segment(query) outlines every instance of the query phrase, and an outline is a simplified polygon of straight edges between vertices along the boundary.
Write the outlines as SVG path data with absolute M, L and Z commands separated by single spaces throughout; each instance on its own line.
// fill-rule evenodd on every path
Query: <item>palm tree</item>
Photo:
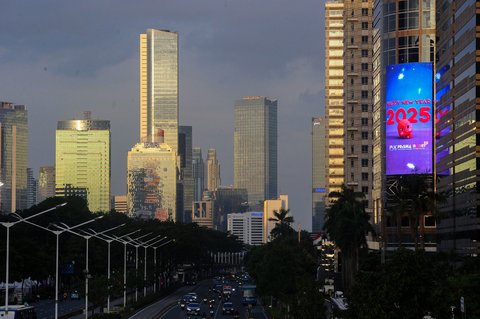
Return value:
M 445 197 L 443 194 L 434 192 L 430 182 L 428 180 L 426 175 L 416 174 L 412 174 L 408 175 L 400 176 L 398 186 L 394 194 L 395 198 L 395 202 L 392 206 L 391 213 L 397 217 L 397 224 L 400 217 L 405 215 L 408 216 L 409 220 L 411 234 L 415 243 L 415 249 L 418 250 L 419 243 L 420 243 L 422 250 L 424 245 L 424 229 L 420 227 L 420 221 L 423 216 L 429 213 L 431 213 L 437 220 L 439 216 L 438 204 L 445 202 Z
M 358 259 L 359 249 L 366 246 L 366 236 L 368 232 L 373 232 L 373 228 L 369 222 L 369 216 L 365 211 L 365 206 L 363 202 L 364 194 L 352 190 L 343 184 L 340 192 L 330 192 L 329 197 L 334 199 L 333 204 L 327 210 L 324 228 L 331 239 L 342 252 L 342 270 L 345 287 L 350 287 L 354 280 L 354 276 L 358 270 L 359 266 Z
M 276 223 L 275 228 L 271 230 L 271 235 L 273 239 L 281 237 L 285 237 L 287 234 L 292 233 L 293 230 L 290 225 L 294 222 L 294 220 L 292 216 L 290 216 L 290 210 L 288 209 L 281 208 L 279 211 L 275 210 L 273 212 L 274 217 L 270 217 L 268 221 L 273 221 Z

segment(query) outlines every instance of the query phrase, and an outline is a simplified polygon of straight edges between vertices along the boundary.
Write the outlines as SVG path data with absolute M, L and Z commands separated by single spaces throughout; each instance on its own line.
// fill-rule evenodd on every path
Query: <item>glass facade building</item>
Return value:
M 146 142 L 137 144 L 128 152 L 127 202 L 129 214 L 134 217 L 145 219 L 157 219 L 163 221 L 171 220 L 176 222 L 177 212 L 176 208 L 177 198 L 177 156 L 171 147 L 164 143 L 158 142 Z
M 198 147 L 194 147 L 192 153 L 192 167 L 193 171 L 194 189 L 194 201 L 199 201 L 202 199 L 202 195 L 205 188 L 205 177 L 204 179 L 205 166 L 204 161 L 202 155 L 202 150 Z
M 449 252 L 454 251 L 460 254 L 480 254 L 479 172 L 480 166 L 478 146 L 480 142 L 478 124 L 480 120 L 479 105 L 480 92 L 478 79 L 480 71 L 479 66 L 480 56 L 479 21 L 480 3 L 474 0 L 458 1 L 437 0 L 437 6 L 441 13 L 437 15 L 437 37 L 438 41 L 436 51 L 437 56 L 436 71 L 436 153 L 437 191 L 447 195 L 447 201 L 441 208 L 442 218 L 437 225 L 438 248 L 442 251 Z
M 277 101 L 264 97 L 254 96 L 252 97 L 245 97 L 235 102 L 234 112 L 235 114 L 234 137 L 234 187 L 247 189 L 250 206 L 255 205 L 263 209 L 263 200 L 277 198 Z
M 69 120 L 59 121 L 57 125 L 56 136 L 56 196 L 67 196 L 70 194 L 86 194 L 89 210 L 93 212 L 97 212 L 102 211 L 107 213 L 110 209 L 110 188 L 111 166 L 111 142 L 110 121 L 106 120 L 91 120 L 88 115 L 85 119 L 77 120 Z
M 145 33 L 140 35 L 140 141 L 144 142 L 150 140 L 155 135 L 158 128 L 162 129 L 165 133 L 165 143 L 172 147 L 173 151 L 178 154 L 178 103 L 179 99 L 178 86 L 178 33 L 165 30 L 148 29 Z
M 341 190 L 341 186 L 344 182 L 344 112 L 343 89 L 343 55 L 344 51 L 343 44 L 344 6 L 343 1 L 335 0 L 328 0 L 325 4 L 325 90 L 325 104 L 327 140 L 326 143 L 328 146 L 325 153 L 326 159 L 326 183 L 327 193 Z
M 0 102 L 0 181 L 3 185 L 0 188 L 0 211 L 4 213 L 9 213 L 27 208 L 27 174 L 28 152 L 28 114 L 24 105 L 15 105 L 9 102 Z
M 207 190 L 212 192 L 216 190 L 220 185 L 221 184 L 220 169 L 220 165 L 217 158 L 217 154 L 215 149 L 209 149 L 207 155 Z
M 325 214 L 326 180 L 326 167 L 325 163 L 326 139 L 326 133 L 325 128 L 326 124 L 324 119 L 320 117 L 312 118 L 312 198 L 312 233 L 319 233 L 323 231 L 324 218 Z
M 193 175 L 192 152 L 192 126 L 179 126 L 179 141 L 180 169 L 180 179 L 183 185 L 183 212 L 178 211 L 179 216 L 177 216 L 177 220 L 184 222 L 189 222 L 192 211 L 192 204 L 194 200 L 194 182 Z
M 38 191 L 38 202 L 41 202 L 50 197 L 55 197 L 55 166 L 44 166 L 39 168 Z

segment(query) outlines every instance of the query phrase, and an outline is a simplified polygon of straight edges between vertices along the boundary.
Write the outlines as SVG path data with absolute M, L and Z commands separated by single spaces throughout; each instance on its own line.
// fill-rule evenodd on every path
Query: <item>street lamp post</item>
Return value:
M 153 244 L 152 243 L 152 247 L 154 250 L 154 274 L 155 278 L 154 283 L 154 293 L 156 293 L 157 275 L 157 249 L 162 247 L 170 243 L 175 241 L 175 239 L 170 239 L 170 240 L 157 246 L 153 246 Z M 167 237 L 165 237 L 160 240 L 161 241 Z M 154 244 L 156 244 L 155 242 Z
M 159 243 L 168 238 L 165 236 L 159 239 L 156 238 L 161 237 L 161 235 L 158 236 L 144 243 L 145 245 L 143 246 L 145 250 L 144 257 L 144 298 L 146 295 L 146 290 L 147 288 L 145 282 L 146 284 L 147 278 L 147 248 L 151 247 L 154 248 L 154 244 L 155 245 Z M 155 252 L 154 257 L 154 294 L 156 291 L 156 276 L 155 278 L 156 272 L 156 249 L 153 251 Z
M 53 230 L 34 223 L 30 221 L 24 220 L 27 223 L 38 228 L 48 231 L 56 235 L 56 267 L 55 274 L 56 272 L 55 279 L 55 319 L 59 318 L 58 317 L 59 292 L 59 237 L 65 230 Z M 102 215 L 71 227 L 66 226 L 71 230 L 72 230 L 90 223 L 102 218 L 104 217 Z M 20 220 L 24 219 L 14 212 L 14 216 Z
M 13 222 L 0 222 L 2 226 L 6 227 L 6 271 L 5 302 L 5 313 L 8 318 L 9 295 L 8 287 L 9 283 L 9 256 L 10 234 L 10 228 L 19 223 L 24 222 L 33 218 L 44 214 L 58 208 L 66 205 L 66 203 L 63 203 L 56 206 L 38 213 L 27 217 Z

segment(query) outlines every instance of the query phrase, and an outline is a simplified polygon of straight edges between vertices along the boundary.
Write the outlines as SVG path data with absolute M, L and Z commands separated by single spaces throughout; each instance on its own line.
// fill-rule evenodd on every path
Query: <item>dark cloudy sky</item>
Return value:
M 290 195 L 290 207 L 296 220 L 305 229 L 311 229 L 311 148 L 310 121 L 312 116 L 323 115 L 324 75 L 324 0 L 119 0 L 45 1 L 0 0 L 0 100 L 26 105 L 29 112 L 30 166 L 38 173 L 39 166 L 55 164 L 55 130 L 57 121 L 81 116 L 84 110 L 91 110 L 94 118 L 111 120 L 112 130 L 112 194 L 126 193 L 126 157 L 128 150 L 138 141 L 139 105 L 139 34 L 150 28 L 167 29 L 179 32 L 180 50 L 180 125 L 193 125 L 194 145 L 202 147 L 204 155 L 209 147 L 216 147 L 221 165 L 222 185 L 233 184 L 233 101 L 245 95 L 261 95 L 278 99 L 279 191 Z

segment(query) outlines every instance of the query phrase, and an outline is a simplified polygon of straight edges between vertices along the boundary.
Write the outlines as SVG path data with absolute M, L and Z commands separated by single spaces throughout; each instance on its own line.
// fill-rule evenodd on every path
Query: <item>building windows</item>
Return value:
M 361 93 L 361 97 L 364 99 L 368 98 L 368 91 L 366 90 L 362 90 Z
M 367 173 L 362 173 L 361 176 L 362 181 L 368 181 L 369 174 Z
M 362 186 L 362 193 L 366 195 L 367 195 L 369 190 L 367 186 Z
M 364 131 L 363 132 L 362 130 L 361 135 L 362 140 L 368 140 L 368 132 Z
M 369 11 L 368 8 L 362 8 L 361 13 L 362 11 L 362 16 L 368 16 L 369 13 L 367 12 Z
M 354 160 L 352 160 L 350 161 L 351 167 L 352 168 L 354 168 Z
M 361 84 L 364 85 L 368 85 L 368 77 L 362 77 L 361 80 Z
M 368 104 L 362 104 L 361 106 L 362 112 L 368 112 Z
M 367 159 L 361 159 L 361 166 L 364 167 L 368 167 L 369 160 Z
M 364 71 L 368 71 L 369 67 L 368 69 L 368 63 L 362 63 L 361 66 L 361 70 Z
M 362 49 L 361 52 L 361 56 L 364 57 L 368 57 L 368 50 L 366 49 Z
M 361 149 L 363 154 L 368 154 L 368 145 L 362 145 Z
M 361 25 L 362 30 L 368 30 L 368 22 L 362 22 Z
M 362 36 L 361 40 L 362 44 L 368 44 L 368 38 L 370 37 L 366 36 Z
M 368 126 L 368 118 L 362 118 L 361 121 L 361 125 L 364 126 Z

